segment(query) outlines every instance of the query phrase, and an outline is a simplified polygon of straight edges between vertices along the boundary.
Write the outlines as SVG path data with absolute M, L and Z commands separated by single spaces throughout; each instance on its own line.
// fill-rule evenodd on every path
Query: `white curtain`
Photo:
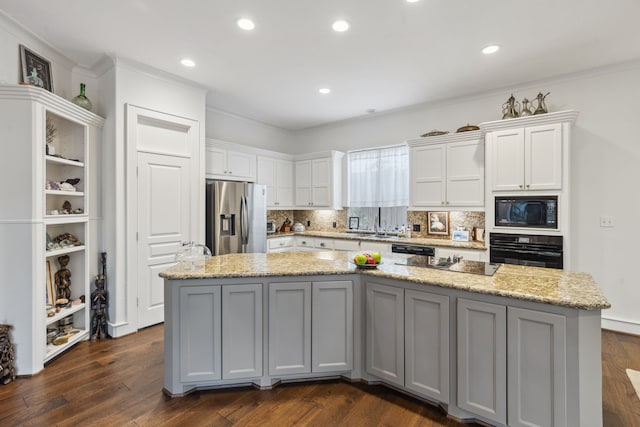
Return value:
M 409 196 L 409 178 L 408 147 L 404 145 L 367 150 L 355 151 L 348 153 L 349 175 L 349 207 L 385 207 L 408 206 Z

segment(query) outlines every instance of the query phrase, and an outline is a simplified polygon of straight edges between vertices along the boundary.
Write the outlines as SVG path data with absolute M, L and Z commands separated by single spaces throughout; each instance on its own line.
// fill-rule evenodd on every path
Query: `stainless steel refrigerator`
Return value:
M 232 253 L 249 253 L 266 252 L 266 186 L 242 182 L 221 181 L 207 180 L 206 189 L 206 244 L 214 256 Z

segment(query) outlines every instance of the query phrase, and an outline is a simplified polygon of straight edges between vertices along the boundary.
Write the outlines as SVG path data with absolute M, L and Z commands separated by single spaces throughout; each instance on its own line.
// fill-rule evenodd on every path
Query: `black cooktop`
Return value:
M 454 262 L 449 259 L 430 256 L 414 255 L 405 260 L 397 261 L 396 264 L 417 267 L 438 269 L 448 271 L 491 276 L 496 272 L 500 265 L 485 262 L 466 260 L 463 259 L 457 262 Z

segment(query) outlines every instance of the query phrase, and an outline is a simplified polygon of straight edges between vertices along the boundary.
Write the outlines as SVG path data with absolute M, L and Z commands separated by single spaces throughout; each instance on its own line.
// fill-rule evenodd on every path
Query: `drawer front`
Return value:
M 327 250 L 333 250 L 334 246 L 334 239 L 322 238 L 314 238 L 314 247 L 318 249 Z
M 276 238 L 268 239 L 268 248 L 271 249 L 292 248 L 293 246 L 293 238 L 291 237 L 282 237 L 280 238 Z

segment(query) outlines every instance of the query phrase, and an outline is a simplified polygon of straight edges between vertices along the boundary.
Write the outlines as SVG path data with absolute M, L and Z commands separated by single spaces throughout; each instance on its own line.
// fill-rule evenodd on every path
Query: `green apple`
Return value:
M 359 264 L 359 265 L 366 264 L 367 260 L 367 257 L 363 254 L 356 254 L 353 259 L 354 263 Z
M 377 264 L 381 262 L 381 254 L 378 252 L 373 252 L 371 255 Z

